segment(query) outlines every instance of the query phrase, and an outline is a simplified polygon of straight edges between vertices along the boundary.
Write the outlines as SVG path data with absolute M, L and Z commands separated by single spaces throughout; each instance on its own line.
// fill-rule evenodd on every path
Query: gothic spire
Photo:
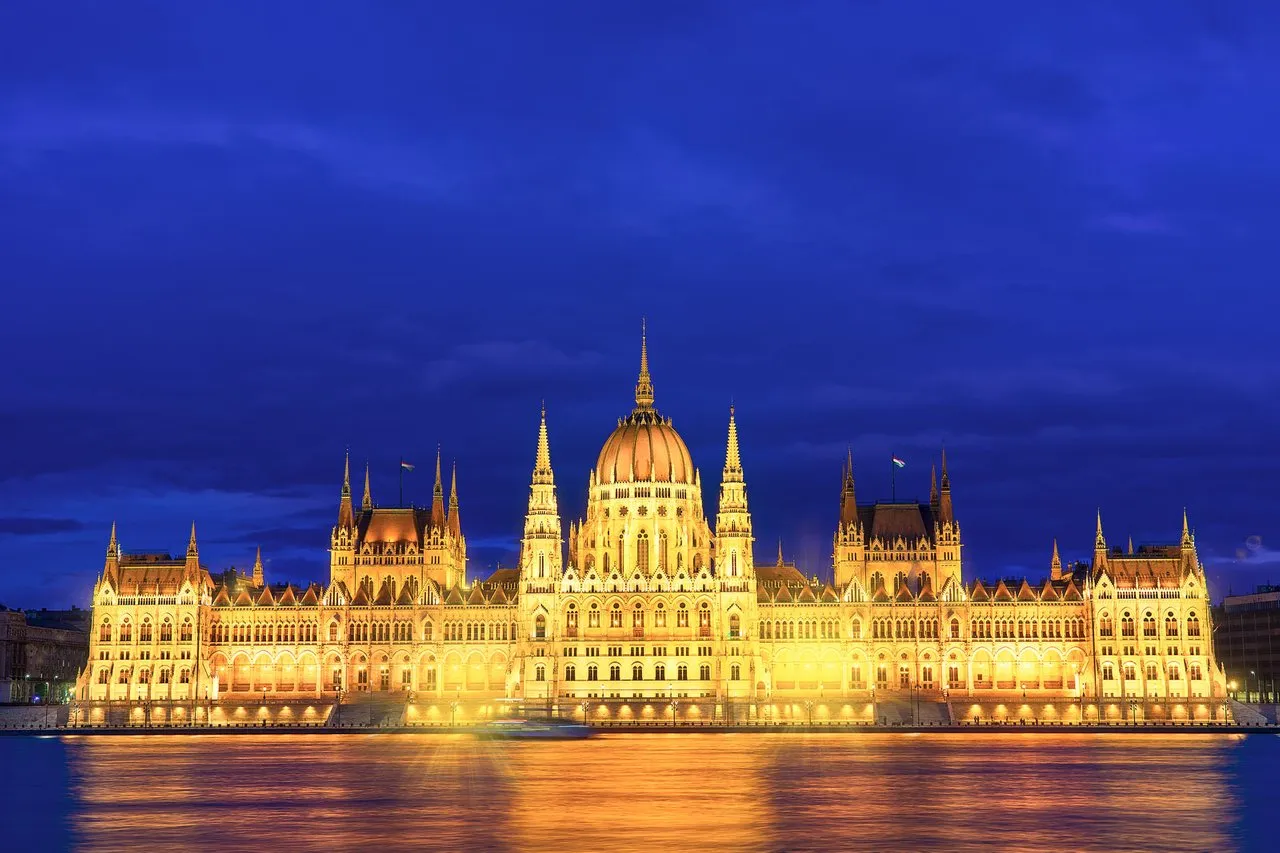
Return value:
M 536 485 L 541 484 L 554 485 L 554 477 L 552 469 L 546 420 L 545 401 L 542 406 L 532 483 Z
M 1053 539 L 1053 548 L 1051 560 L 1051 580 L 1057 580 L 1061 578 L 1062 565 L 1060 557 L 1056 538 Z
M 441 470 L 441 450 L 438 444 L 435 466 L 435 482 L 433 488 L 433 496 L 431 514 L 431 526 L 436 529 L 442 529 L 446 523 L 443 484 Z
M 354 526 L 354 516 L 352 505 L 350 482 L 350 454 L 348 448 L 344 460 L 344 477 L 341 493 L 338 523 L 338 528 L 349 528 Z
M 1127 545 L 1127 553 L 1130 555 L 1134 554 L 1133 541 L 1132 537 L 1133 536 L 1129 535 Z
M 781 536 L 778 541 L 777 566 L 784 566 L 783 546 Z
M 647 351 L 647 333 L 645 321 L 642 317 L 642 340 L 640 366 L 640 370 L 635 392 L 635 401 L 638 409 L 646 410 L 652 407 L 654 400 L 654 390 L 649 370 Z
M 1181 546 L 1186 547 L 1194 546 L 1194 537 L 1190 530 L 1186 508 L 1184 506 L 1182 518 Z
M 114 559 L 119 560 L 120 551 L 117 536 L 116 523 L 114 520 L 112 523 L 109 543 L 106 555 L 109 560 Z
M 261 552 L 261 547 L 258 546 L 252 571 L 252 582 L 255 587 L 261 587 L 265 585 L 264 574 Z
M 945 448 L 944 444 L 941 453 L 941 479 L 939 499 L 939 517 L 944 522 L 954 521 L 951 494 L 951 486 Z
M 1106 550 L 1106 545 L 1103 530 L 1100 509 L 1100 507 L 1097 512 L 1095 543 L 1095 550 Z
M 847 451 L 842 487 L 841 510 L 841 525 L 847 525 L 858 521 L 855 485 L 851 452 L 851 447 Z
M 950 492 L 950 482 L 945 447 L 943 444 L 941 452 L 941 490 L 944 492 Z
M 364 481 L 364 490 L 362 500 L 362 509 L 366 510 L 371 509 L 373 505 L 371 495 L 369 462 L 367 460 Z
M 722 481 L 743 482 L 743 472 L 741 462 L 738 436 L 735 418 L 735 407 L 731 404 L 729 419 L 726 458 L 723 472 Z
M 187 560 L 198 559 L 198 551 L 196 533 L 196 525 L 193 519 L 187 552 Z
M 448 506 L 447 527 L 455 537 L 461 536 L 459 509 L 457 490 L 457 468 L 455 459 L 452 467 L 451 486 Z
M 930 504 L 936 507 L 939 502 L 939 496 L 936 464 L 931 469 Z

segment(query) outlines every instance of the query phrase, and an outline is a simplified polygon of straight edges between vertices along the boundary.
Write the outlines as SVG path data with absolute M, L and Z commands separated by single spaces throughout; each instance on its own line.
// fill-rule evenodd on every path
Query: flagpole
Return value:
M 896 503 L 896 474 L 897 466 L 894 460 L 896 459 L 896 455 L 891 454 L 891 503 Z
M 399 505 L 402 509 L 404 505 L 403 500 L 403 485 L 404 461 L 401 456 L 399 467 Z

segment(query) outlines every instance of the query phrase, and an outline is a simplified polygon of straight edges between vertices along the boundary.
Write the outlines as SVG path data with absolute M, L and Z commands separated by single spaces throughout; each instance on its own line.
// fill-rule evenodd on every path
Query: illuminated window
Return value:
M 1187 635 L 1190 637 L 1200 637 L 1200 623 L 1197 614 L 1193 613 L 1189 614 L 1187 621 Z
M 735 614 L 730 616 L 729 625 L 729 636 L 732 640 L 740 637 L 740 625 L 741 621 L 739 615 Z
M 594 628 L 600 627 L 600 615 L 597 603 L 592 603 L 591 608 L 588 614 L 588 626 Z
M 622 616 L 620 604 L 615 602 L 610 613 L 610 627 L 622 628 Z
M 647 532 L 642 530 L 637 534 L 637 557 L 636 568 L 643 573 L 647 573 L 649 569 L 649 538 Z
M 961 633 L 960 621 L 956 618 L 952 618 L 950 625 L 950 639 L 960 639 Z
M 104 619 L 104 620 L 100 627 L 99 641 L 102 643 L 111 643 L 111 628 L 109 619 Z
M 661 663 L 655 664 L 654 676 L 656 680 L 664 680 L 666 677 L 665 668 L 665 664 Z
M 662 628 L 666 628 L 666 616 L 665 605 L 660 601 L 656 606 L 654 618 L 655 627 Z
M 639 663 L 634 663 L 632 669 L 632 679 L 636 681 L 643 680 L 643 666 Z
M 546 636 L 546 616 L 539 614 L 535 621 L 535 639 L 540 640 L 544 640 Z
M 684 681 L 688 679 L 688 666 L 682 663 L 677 666 L 677 674 L 676 676 L 677 680 Z
M 1135 622 L 1132 616 L 1127 611 L 1122 615 L 1121 622 L 1121 635 L 1124 637 L 1135 637 Z
M 587 672 L 587 677 L 588 681 L 596 681 L 598 678 L 598 667 L 595 663 L 588 665 Z
M 861 623 L 858 618 L 854 618 L 851 623 L 851 635 L 852 639 L 861 639 Z
M 610 681 L 621 681 L 621 667 L 617 662 L 610 665 Z
M 689 618 L 686 603 L 682 602 L 678 605 L 677 616 L 677 627 L 689 627 Z

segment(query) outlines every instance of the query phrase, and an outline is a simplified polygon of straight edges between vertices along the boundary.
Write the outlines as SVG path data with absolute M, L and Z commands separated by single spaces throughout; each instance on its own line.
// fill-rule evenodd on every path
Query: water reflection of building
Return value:
M 1258 586 L 1253 594 L 1226 596 L 1215 612 L 1214 620 L 1216 653 L 1225 669 L 1229 687 L 1241 701 L 1271 703 L 1276 702 L 1276 688 L 1280 675 L 1280 586 Z
M 354 500 L 348 464 L 331 539 L 330 581 L 304 588 L 266 582 L 259 557 L 251 575 L 210 573 L 200 563 L 194 525 L 185 557 L 125 554 L 112 531 L 104 570 L 94 590 L 93 654 L 78 687 L 89 720 L 115 705 L 157 721 L 264 700 L 330 701 L 338 695 L 385 698 L 403 720 L 437 722 L 496 712 L 498 700 L 515 698 L 567 711 L 620 719 L 800 717 L 822 719 L 1016 717 L 1065 720 L 1098 717 L 1207 718 L 1216 714 L 1227 683 L 1213 656 L 1207 586 L 1185 514 L 1177 543 L 1123 549 L 1109 547 L 1098 515 L 1092 563 L 1063 568 L 1055 542 L 1047 579 L 985 582 L 961 576 L 962 536 L 945 452 L 927 503 L 858 503 L 851 457 L 845 463 L 835 532 L 832 584 L 809 578 L 782 558 L 757 562 L 736 421 L 731 408 L 716 516 L 704 512 L 702 479 L 682 438 L 657 407 L 644 344 L 634 407 L 607 438 L 589 475 L 586 514 L 562 529 L 545 412 L 539 426 L 519 566 L 469 580 L 455 470 L 447 501 L 438 458 L 430 508 L 380 507 L 373 500 L 367 472 L 361 501 Z
M 62 702 L 70 698 L 77 678 L 85 666 L 88 655 L 88 631 L 89 611 L 73 608 L 69 610 L 9 610 L 0 606 L 0 703 L 42 701 Z

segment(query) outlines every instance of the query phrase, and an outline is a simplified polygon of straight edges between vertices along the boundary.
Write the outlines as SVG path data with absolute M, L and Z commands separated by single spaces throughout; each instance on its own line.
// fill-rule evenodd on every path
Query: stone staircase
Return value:
M 358 694 L 344 699 L 341 707 L 329 715 L 326 726 L 333 727 L 356 727 L 369 728 L 392 727 L 404 725 L 406 706 L 404 695 L 398 694 Z
M 882 725 L 897 726 L 911 725 L 938 726 L 951 725 L 952 719 L 948 704 L 931 698 L 920 698 L 914 701 L 909 697 L 900 697 L 877 698 L 876 706 L 877 722 Z

